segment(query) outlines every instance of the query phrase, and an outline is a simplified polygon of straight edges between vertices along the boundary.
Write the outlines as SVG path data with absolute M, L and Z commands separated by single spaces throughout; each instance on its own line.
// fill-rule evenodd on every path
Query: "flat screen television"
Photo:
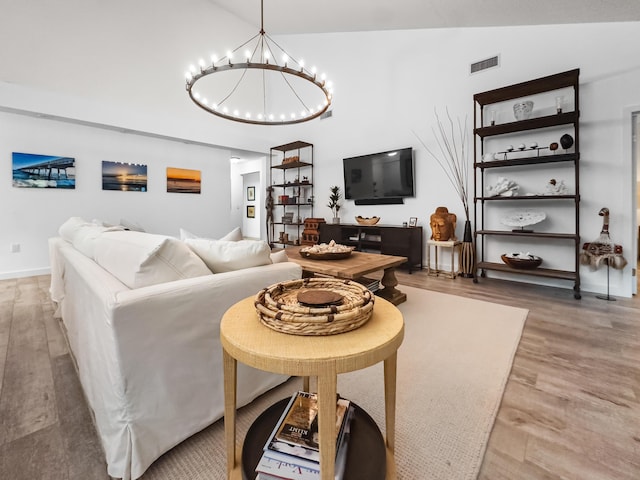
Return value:
M 415 196 L 413 166 L 413 149 L 409 147 L 390 151 L 347 158 L 343 158 L 343 164 L 345 192 L 345 198 L 354 200 L 357 205 L 373 204 L 398 204 L 403 203 L 403 198 Z

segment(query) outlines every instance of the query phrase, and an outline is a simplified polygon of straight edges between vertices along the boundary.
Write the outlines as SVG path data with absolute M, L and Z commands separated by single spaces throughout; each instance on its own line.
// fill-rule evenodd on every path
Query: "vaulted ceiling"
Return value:
M 633 21 L 640 21 L 640 2 L 635 0 L 413 0 L 264 0 L 264 18 L 265 30 L 271 34 L 316 33 L 435 28 L 503 26 Z M 260 25 L 260 0 L 208 0 L 212 3 L 239 17 L 250 24 Z

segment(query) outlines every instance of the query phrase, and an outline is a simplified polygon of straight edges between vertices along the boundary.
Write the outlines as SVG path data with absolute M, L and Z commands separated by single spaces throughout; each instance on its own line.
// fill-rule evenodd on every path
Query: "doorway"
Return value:
M 262 210 L 260 207 L 261 203 L 260 195 L 262 190 L 260 182 L 260 171 L 242 174 L 243 182 L 242 194 L 244 199 L 243 204 L 244 207 L 241 212 L 243 217 L 242 226 L 243 236 L 246 238 L 257 239 L 261 239 L 261 228 L 262 222 L 261 218 Z

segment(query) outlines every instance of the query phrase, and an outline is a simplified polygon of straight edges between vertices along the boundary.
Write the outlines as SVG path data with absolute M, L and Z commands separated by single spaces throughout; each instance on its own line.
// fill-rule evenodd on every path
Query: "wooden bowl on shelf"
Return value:
M 369 217 L 356 216 L 355 218 L 358 224 L 363 225 L 374 225 L 378 223 L 380 219 L 381 218 L 377 216 Z
M 516 253 L 506 254 L 501 255 L 501 258 L 504 263 L 510 267 L 517 269 L 534 269 L 540 266 L 542 262 L 542 258 L 537 256 L 532 255 L 528 255 Z

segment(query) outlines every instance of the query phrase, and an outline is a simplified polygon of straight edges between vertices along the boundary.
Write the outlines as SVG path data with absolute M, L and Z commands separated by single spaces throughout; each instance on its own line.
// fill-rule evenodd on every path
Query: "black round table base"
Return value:
M 347 480 L 384 480 L 386 475 L 386 450 L 383 437 L 377 425 L 365 411 L 352 402 L 355 409 L 351 424 L 351 434 L 348 446 L 345 472 L 343 478 Z M 289 402 L 289 397 L 274 404 L 262 413 L 250 427 L 245 438 L 242 453 L 242 468 L 243 480 L 254 480 L 256 475 L 255 469 L 262 455 L 264 446 L 275 425 Z

